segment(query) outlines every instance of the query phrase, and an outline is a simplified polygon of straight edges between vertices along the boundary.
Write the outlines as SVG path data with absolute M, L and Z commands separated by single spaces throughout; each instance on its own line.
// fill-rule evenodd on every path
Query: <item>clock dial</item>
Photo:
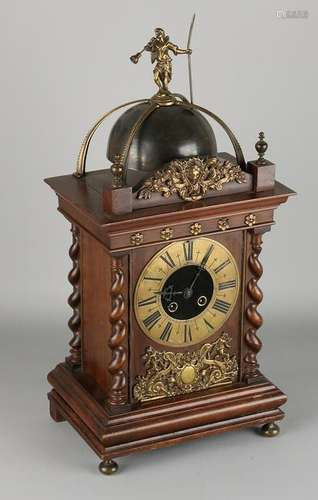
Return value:
M 146 335 L 161 344 L 177 347 L 191 345 L 201 342 L 218 331 L 228 318 L 232 311 L 236 302 L 239 290 L 239 274 L 235 260 L 229 250 L 217 241 L 204 237 L 191 240 L 175 242 L 167 246 L 156 254 L 145 267 L 139 278 L 135 291 L 134 303 L 135 313 L 139 326 Z

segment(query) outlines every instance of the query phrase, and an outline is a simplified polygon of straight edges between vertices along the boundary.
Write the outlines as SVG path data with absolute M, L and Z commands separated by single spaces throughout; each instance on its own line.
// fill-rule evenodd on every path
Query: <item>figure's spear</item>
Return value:
M 190 100 L 193 105 L 193 95 L 192 76 L 191 59 L 191 55 L 189 52 L 188 57 L 188 66 L 189 80 Z M 195 19 L 195 14 L 194 14 L 192 19 L 190 27 L 188 36 L 187 49 L 190 49 L 192 33 Z

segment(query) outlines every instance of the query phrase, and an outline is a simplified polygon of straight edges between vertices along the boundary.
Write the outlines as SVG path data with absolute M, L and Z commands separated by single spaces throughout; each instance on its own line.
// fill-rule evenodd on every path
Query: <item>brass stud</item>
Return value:
M 227 218 L 221 218 L 217 221 L 217 225 L 218 229 L 224 231 L 230 228 L 229 219 Z
M 160 232 L 160 236 L 162 240 L 168 240 L 172 238 L 173 236 L 173 229 L 172 229 L 168 227 L 167 228 L 163 228 Z
M 252 227 L 256 222 L 256 216 L 254 214 L 250 214 L 245 217 L 244 221 L 247 226 Z
M 200 223 L 196 222 L 197 223 L 193 223 L 190 227 L 190 231 L 192 235 L 199 235 L 202 231 L 202 225 Z
M 130 241 L 133 246 L 138 246 L 142 244 L 144 240 L 143 234 L 141 233 L 135 233 L 137 234 L 133 234 L 130 238 Z

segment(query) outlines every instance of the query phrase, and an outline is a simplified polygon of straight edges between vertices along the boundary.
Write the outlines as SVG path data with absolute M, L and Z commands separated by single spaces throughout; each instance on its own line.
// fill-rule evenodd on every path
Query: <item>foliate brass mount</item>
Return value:
M 246 182 L 245 174 L 241 170 L 240 166 L 232 164 L 230 161 L 217 158 L 206 158 L 193 157 L 183 160 L 173 160 L 167 166 L 162 169 L 157 171 L 153 176 L 146 180 L 137 194 L 137 199 L 150 199 L 153 193 L 158 193 L 167 198 L 176 193 L 182 199 L 186 201 L 194 201 L 202 199 L 206 192 L 213 190 L 221 191 L 224 184 L 234 181 L 240 183 Z
M 160 238 L 163 240 L 170 240 L 173 236 L 173 229 L 168 227 L 164 228 L 160 231 Z
M 245 224 L 250 227 L 252 227 L 256 222 L 256 218 L 255 214 L 254 214 L 250 213 L 252 214 L 247 215 L 244 220 Z
M 238 372 L 238 363 L 235 355 L 231 356 L 230 351 L 232 338 L 226 333 L 223 333 L 213 344 L 209 343 L 205 344 L 198 350 L 190 352 L 161 352 L 157 351 L 152 347 L 147 347 L 145 355 L 145 374 L 141 376 L 136 377 L 136 383 L 133 389 L 134 398 L 139 401 L 145 401 L 168 397 L 172 397 L 178 395 L 207 389 L 218 385 L 229 384 L 236 380 Z
M 130 241 L 133 246 L 138 246 L 142 244 L 144 240 L 143 234 L 141 233 L 135 233 L 130 237 Z
M 217 222 L 217 226 L 219 230 L 224 231 L 230 228 L 229 221 L 229 219 L 227 218 L 220 218 Z
M 197 222 L 195 223 L 193 223 L 190 227 L 190 231 L 192 235 L 196 236 L 200 234 L 201 234 L 202 230 L 202 224 L 201 224 Z

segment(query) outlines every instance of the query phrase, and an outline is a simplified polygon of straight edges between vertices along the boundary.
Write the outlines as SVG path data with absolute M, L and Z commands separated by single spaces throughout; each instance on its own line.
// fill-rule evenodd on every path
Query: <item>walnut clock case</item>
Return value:
M 171 77 L 171 54 L 191 54 L 190 49 L 181 49 L 170 41 L 164 30 L 159 29 L 141 52 L 130 58 L 136 64 L 144 51 L 150 52 L 154 68 L 154 79 L 160 90 L 151 98 L 127 103 L 128 109 L 118 118 L 109 135 L 107 153 L 111 168 L 86 173 L 86 159 L 91 140 L 99 126 L 110 113 L 103 115 L 89 131 L 82 145 L 75 174 L 45 179 L 58 196 L 58 209 L 71 224 L 72 242 L 69 253 L 73 266 L 68 277 L 73 289 L 68 301 L 73 311 L 69 324 L 73 336 L 70 342 L 70 354 L 47 376 L 52 389 L 49 395 L 51 417 L 57 422 L 68 421 L 87 442 L 102 460 L 100 471 L 110 475 L 117 470 L 116 458 L 133 452 L 150 450 L 209 435 L 243 427 L 260 427 L 264 436 L 276 436 L 279 431 L 278 423 L 284 416 L 281 406 L 286 402 L 286 395 L 264 376 L 259 368 L 257 356 L 262 346 L 258 331 L 263 321 L 258 309 L 263 296 L 258 283 L 263 271 L 259 256 L 264 235 L 274 223 L 274 210 L 295 193 L 275 180 L 275 165 L 264 158 L 267 146 L 262 132 L 256 145 L 258 159 L 246 163 L 240 146 L 234 134 L 217 115 L 180 95 L 171 93 L 168 88 Z M 229 136 L 235 155 L 218 152 L 214 133 L 207 117 L 217 122 Z

